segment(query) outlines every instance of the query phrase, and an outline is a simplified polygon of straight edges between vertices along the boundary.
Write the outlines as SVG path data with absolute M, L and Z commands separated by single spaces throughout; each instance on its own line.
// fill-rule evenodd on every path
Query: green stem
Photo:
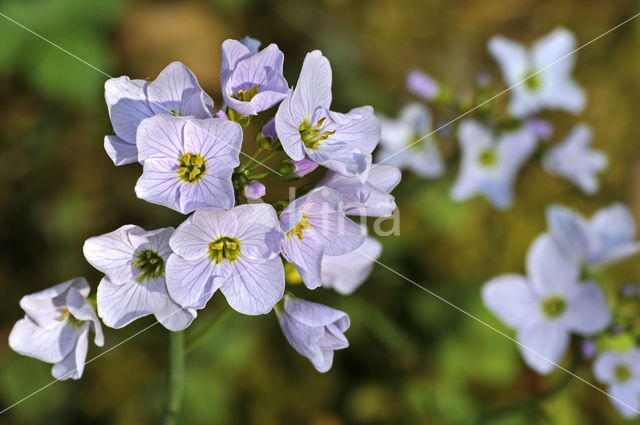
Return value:
M 208 335 L 212 331 L 220 324 L 229 316 L 230 316 L 233 310 L 229 309 L 220 315 L 212 320 L 206 326 L 203 330 L 199 332 L 196 336 L 192 338 L 186 346 L 184 352 L 185 356 L 192 352 Z
M 253 162 L 259 160 L 257 159 L 262 152 L 263 150 L 262 148 L 258 148 L 249 158 L 245 164 L 244 163 L 245 167 L 246 167 Z
M 247 167 L 247 170 L 251 171 L 258 167 L 259 166 L 264 164 L 265 163 L 280 151 L 276 150 L 274 150 L 267 155 L 258 162 L 257 162 L 250 167 Z
M 169 353 L 168 376 L 168 381 L 166 393 L 165 410 L 162 425 L 175 425 L 179 424 L 179 417 L 180 407 L 183 395 L 185 371 L 184 352 L 184 332 L 169 332 Z
M 246 178 L 249 180 L 258 180 L 266 177 L 270 175 L 275 174 L 273 171 L 267 171 L 269 172 L 260 173 L 260 174 L 250 175 Z

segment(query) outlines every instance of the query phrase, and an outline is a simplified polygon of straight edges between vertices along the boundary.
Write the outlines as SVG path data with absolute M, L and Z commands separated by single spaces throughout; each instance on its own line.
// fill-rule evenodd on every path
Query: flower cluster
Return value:
M 309 290 L 324 286 L 348 295 L 364 282 L 381 251 L 381 244 L 366 234 L 366 227 L 347 217 L 389 217 L 396 207 L 391 190 L 401 181 L 397 167 L 372 165 L 372 154 L 380 138 L 381 126 L 371 106 L 358 107 L 346 113 L 330 111 L 332 74 L 328 59 L 318 50 L 307 54 L 295 88 L 290 89 L 283 74 L 284 55 L 274 43 L 259 51 L 259 41 L 248 38 L 241 41 L 227 40 L 222 44 L 221 79 L 223 106 L 215 112 L 213 100 L 202 89 L 193 73 L 181 62 L 173 62 L 152 81 L 112 78 L 105 83 L 105 98 L 115 135 L 105 137 L 105 150 L 116 166 L 138 162 L 143 170 L 134 190 L 139 198 L 189 215 L 179 226 L 147 230 L 132 224 L 86 240 L 83 250 L 87 261 L 104 275 L 97 288 L 97 297 L 88 301 L 89 286 L 84 279 L 76 279 L 21 299 L 26 316 L 16 324 L 9 339 L 13 350 L 54 364 L 53 373 L 57 378 L 80 378 L 86 355 L 89 328 L 96 333 L 95 343 L 103 345 L 99 316 L 107 327 L 120 328 L 149 314 L 170 331 L 181 331 L 190 325 L 218 289 L 233 309 L 245 315 L 262 315 L 274 310 L 286 339 L 322 373 L 331 368 L 334 350 L 349 346 L 344 334 L 350 323 L 346 313 L 299 298 L 285 290 L 286 281 L 302 281 Z M 283 181 L 307 180 L 292 199 L 264 200 L 268 186 L 260 180 L 277 176 Z M 248 128 L 275 106 L 275 116 L 265 118 L 256 138 L 257 152 L 251 156 L 244 153 Z M 275 156 L 281 156 L 277 165 L 267 165 Z
M 595 194 L 599 187 L 596 175 L 607 167 L 607 157 L 601 152 L 590 148 L 591 131 L 588 125 L 579 123 L 561 140 L 553 146 L 545 146 L 544 142 L 552 136 L 551 124 L 535 115 L 546 110 L 564 110 L 576 115 L 584 109 L 586 98 L 584 92 L 571 77 L 575 59 L 574 51 L 576 44 L 574 36 L 567 29 L 558 29 L 537 41 L 529 50 L 520 44 L 500 36 L 493 37 L 488 44 L 488 50 L 500 67 L 502 75 L 510 93 L 506 119 L 495 108 L 493 99 L 506 91 L 489 98 L 488 89 L 491 83 L 485 74 L 479 76 L 471 95 L 453 99 L 450 89 L 420 71 L 408 73 L 406 84 L 410 92 L 441 110 L 442 123 L 434 126 L 432 113 L 423 103 L 413 102 L 404 107 L 396 120 L 382 117 L 381 149 L 377 157 L 379 163 L 394 165 L 411 171 L 424 178 L 438 178 L 445 173 L 445 162 L 439 146 L 450 138 L 449 124 L 454 125 L 458 145 L 446 150 L 448 155 L 460 149 L 460 165 L 457 178 L 451 190 L 451 198 L 455 201 L 462 201 L 481 194 L 497 209 L 504 210 L 512 206 L 517 175 L 525 163 L 532 157 L 540 157 L 543 168 L 551 175 L 565 178 L 586 194 Z M 473 112 L 475 116 L 458 121 L 459 116 L 469 116 Z M 452 110 L 457 115 L 448 115 Z
M 612 312 L 612 302 L 608 299 L 598 278 L 605 266 L 629 257 L 640 251 L 640 244 L 636 239 L 635 223 L 628 209 L 623 204 L 614 204 L 598 211 L 589 219 L 566 207 L 554 205 L 547 209 L 547 231 L 534 240 L 528 252 L 526 262 L 526 276 L 504 275 L 492 279 L 482 288 L 482 297 L 487 308 L 509 327 L 515 329 L 521 352 L 526 363 L 540 374 L 549 374 L 562 359 L 570 344 L 570 334 L 574 333 L 591 341 L 604 340 L 607 335 L 615 331 L 615 318 Z M 626 416 L 635 415 L 634 409 L 638 410 L 640 397 L 640 373 L 633 361 L 638 356 L 636 348 L 629 347 L 624 353 L 609 350 L 602 342 L 594 347 L 601 353 L 594 363 L 594 372 L 597 379 L 609 385 L 615 406 Z M 594 353 L 589 351 L 584 357 L 591 357 Z

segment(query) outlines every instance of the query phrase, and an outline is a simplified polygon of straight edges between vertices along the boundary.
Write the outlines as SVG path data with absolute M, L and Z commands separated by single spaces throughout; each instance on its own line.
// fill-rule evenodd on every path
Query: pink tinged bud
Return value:
M 431 77 L 421 71 L 415 70 L 407 74 L 406 82 L 406 86 L 409 91 L 417 96 L 426 100 L 430 100 L 436 97 L 440 89 L 439 83 Z
M 276 131 L 274 118 L 271 118 L 263 127 L 261 131 L 262 137 L 264 138 L 268 138 L 272 140 L 277 140 L 278 138 Z
M 266 189 L 264 185 L 257 180 L 253 180 L 248 183 L 245 187 L 244 192 L 244 196 L 248 199 L 258 199 L 263 197 L 266 193 Z
M 220 109 L 212 116 L 215 118 L 219 118 L 223 119 L 228 120 L 228 118 L 224 110 Z
M 306 156 L 303 160 L 297 161 L 292 160 L 291 162 L 295 167 L 294 174 L 298 177 L 302 177 L 312 172 L 317 168 L 319 164 L 313 161 Z
M 526 121 L 525 125 L 528 131 L 530 131 L 534 136 L 540 140 L 546 140 L 550 138 L 553 134 L 553 130 L 549 122 L 545 120 L 536 118 L 533 118 Z

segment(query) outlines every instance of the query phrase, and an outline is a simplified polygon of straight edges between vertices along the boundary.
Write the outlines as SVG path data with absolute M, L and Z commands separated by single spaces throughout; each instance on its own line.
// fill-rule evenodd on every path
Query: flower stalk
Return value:
M 184 331 L 177 332 L 169 332 L 169 345 L 168 378 L 166 395 L 164 416 L 162 422 L 163 425 L 176 425 L 180 423 L 179 418 L 180 407 L 182 402 L 185 376 L 184 341 Z

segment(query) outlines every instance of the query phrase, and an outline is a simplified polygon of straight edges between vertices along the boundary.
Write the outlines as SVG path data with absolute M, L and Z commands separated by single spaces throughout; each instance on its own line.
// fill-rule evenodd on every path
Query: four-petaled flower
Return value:
M 157 320 L 169 330 L 178 331 L 188 327 L 196 316 L 195 310 L 182 308 L 172 300 L 167 291 L 165 277 L 166 263 L 170 254 L 169 239 L 173 232 L 174 228 L 165 228 L 149 231 L 133 225 L 125 225 L 115 231 L 88 239 L 83 246 L 84 255 L 89 263 L 105 274 L 98 287 L 97 294 L 98 314 L 106 325 L 113 328 L 121 328 L 143 316 L 154 314 Z
M 211 117 L 214 105 L 212 100 L 200 87 L 195 76 L 186 66 L 179 62 L 173 62 L 164 69 L 154 81 L 132 80 L 125 76 L 109 79 L 105 84 L 105 98 L 115 135 L 107 135 L 104 142 L 105 150 L 116 165 L 122 165 L 138 161 L 138 149 L 136 145 L 136 134 L 139 124 L 146 118 L 159 114 L 191 116 L 202 119 Z
M 244 204 L 227 211 L 216 209 L 199 209 L 177 228 L 169 241 L 173 252 L 167 263 L 167 287 L 172 298 L 182 306 L 199 309 L 203 308 L 216 290 L 220 289 L 233 309 L 241 313 L 251 315 L 265 314 L 270 311 L 283 294 L 285 285 L 283 264 L 279 256 L 282 235 L 275 210 L 268 204 Z
M 300 161 L 306 156 L 325 167 L 346 175 L 356 175 L 365 171 L 367 160 L 380 139 L 380 124 L 373 112 L 373 108 L 369 106 L 355 108 L 345 114 L 330 111 L 332 74 L 329 61 L 317 50 L 307 54 L 296 87 L 281 103 L 276 114 L 275 121 L 277 134 L 285 151 L 293 160 Z
M 604 292 L 593 282 L 580 282 L 580 268 L 560 250 L 549 236 L 545 234 L 536 239 L 529 250 L 526 263 L 527 277 L 516 275 L 502 275 L 487 282 L 482 289 L 482 298 L 487 308 L 508 326 L 516 330 L 520 350 L 527 364 L 541 374 L 549 374 L 561 359 L 568 348 L 570 332 L 586 336 L 602 331 L 610 323 L 611 315 Z
M 89 332 L 90 328 L 95 334 L 94 343 L 99 346 L 105 344 L 101 325 L 90 302 L 86 298 L 91 290 L 85 278 L 76 278 L 39 292 L 25 296 L 20 301 L 20 305 L 27 315 L 15 324 L 9 336 L 9 344 L 12 349 L 20 354 L 53 364 L 52 373 L 57 380 L 79 379 L 83 372 L 88 348 Z
M 389 193 L 400 183 L 401 175 L 399 169 L 394 166 L 379 164 L 368 165 L 367 169 L 361 174 L 357 176 L 346 176 L 329 170 L 317 185 L 332 188 L 342 196 L 344 213 L 350 215 L 376 217 L 386 217 L 391 216 L 396 207 L 395 198 Z
M 280 222 L 284 237 L 282 244 L 282 251 L 287 260 L 294 264 L 306 286 L 310 289 L 315 289 L 321 285 L 321 263 L 324 255 L 335 256 L 344 254 L 357 248 L 364 242 L 364 236 L 363 229 L 358 225 L 346 217 L 342 208 L 342 201 L 339 193 L 326 187 L 319 187 L 308 194 L 293 201 L 280 215 Z
M 158 115 L 145 120 L 139 126 L 137 141 L 140 161 L 143 161 L 143 173 L 136 185 L 135 190 L 138 197 L 153 203 L 163 205 L 185 214 L 200 208 L 212 207 L 229 209 L 233 207 L 235 199 L 231 176 L 235 167 L 239 165 L 239 154 L 243 135 L 241 127 L 236 123 L 228 120 L 212 118 L 201 120 L 185 117 L 176 117 L 165 115 Z
M 407 169 L 425 178 L 434 178 L 439 177 L 444 173 L 445 169 L 443 161 L 437 146 L 437 142 L 432 132 L 432 119 L 430 111 L 423 105 L 419 103 L 410 103 L 402 109 L 398 119 L 394 120 L 383 117 L 380 118 L 382 128 L 380 142 L 382 149 L 376 156 L 378 162 L 390 165 L 394 165 L 402 169 Z
M 452 198 L 457 201 L 465 200 L 481 192 L 497 209 L 507 209 L 512 203 L 514 181 L 521 166 L 532 153 L 536 145 L 536 139 L 532 133 L 524 128 L 517 130 L 503 133 L 496 139 L 487 128 L 472 120 L 464 120 L 457 133 L 462 152 L 461 169 L 451 192 Z
M 350 323 L 348 315 L 341 311 L 316 303 L 294 298 L 287 294 L 284 298 L 282 305 L 276 306 L 275 310 L 282 330 L 287 340 L 296 351 L 303 356 L 308 358 L 319 372 L 326 372 L 332 367 L 334 350 L 348 348 L 348 342 L 343 333 L 349 328 Z
M 634 348 L 624 352 L 608 351 L 604 352 L 597 357 L 593 364 L 593 371 L 597 380 L 608 385 L 607 393 L 616 409 L 626 418 L 633 418 L 638 416 L 640 408 L 640 349 Z
M 242 115 L 256 115 L 260 112 L 269 109 L 281 101 L 289 91 L 287 83 L 283 75 L 283 67 L 284 55 L 275 44 L 271 44 L 260 52 L 254 52 L 243 43 L 235 40 L 228 39 L 222 45 L 221 77 L 222 95 L 228 107 Z M 251 45 L 257 49 L 259 45 L 253 44 Z
M 492 37 L 488 44 L 489 51 L 498 63 L 501 69 L 505 81 L 510 87 L 511 95 L 509 110 L 514 117 L 523 118 L 542 109 L 562 109 L 574 113 L 579 113 L 585 106 L 585 96 L 582 90 L 573 80 L 570 75 L 575 61 L 573 53 L 576 42 L 572 33 L 565 29 L 557 29 L 536 42 L 529 51 L 523 45 L 500 36 Z
M 547 210 L 547 221 L 550 235 L 567 256 L 580 265 L 586 265 L 590 267 L 598 267 L 622 260 L 640 251 L 640 244 L 636 239 L 636 227 L 632 214 L 624 204 L 614 203 L 608 207 L 598 210 L 590 220 L 569 208 L 557 205 L 550 206 Z
M 598 181 L 595 175 L 605 169 L 608 163 L 607 156 L 600 151 L 594 150 L 589 147 L 591 140 L 591 130 L 586 124 L 579 124 L 574 127 L 565 140 L 555 146 L 546 153 L 543 159 L 543 166 L 550 174 L 564 177 L 580 188 L 586 194 L 593 194 L 597 192 L 599 187 Z

